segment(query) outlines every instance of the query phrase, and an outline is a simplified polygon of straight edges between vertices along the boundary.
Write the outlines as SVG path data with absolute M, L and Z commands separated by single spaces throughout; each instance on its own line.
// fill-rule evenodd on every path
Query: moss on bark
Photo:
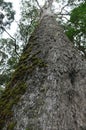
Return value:
M 13 105 L 16 105 L 20 98 L 23 94 L 24 92 L 25 94 L 26 86 L 25 82 L 22 81 L 20 82 L 19 83 L 15 85 L 16 86 L 12 88 L 8 87 L 7 87 L 2 96 L 0 99 L 0 130 L 2 130 L 3 127 L 6 121 L 7 123 L 9 119 L 10 122 L 11 117 L 12 119 L 13 113 L 12 109 Z M 10 127 L 9 125 L 8 129 Z
M 28 79 L 26 79 L 27 75 L 30 75 L 36 67 L 45 67 L 47 66 L 42 59 L 37 56 L 39 55 L 41 51 L 37 51 L 37 52 L 33 54 L 32 51 L 35 45 L 30 43 L 28 48 L 26 49 L 25 50 L 20 58 L 20 60 L 15 71 L 12 76 L 11 80 L 7 86 L 6 89 L 0 99 L 0 130 L 2 130 L 5 124 L 6 123 L 7 124 L 8 124 L 7 129 L 9 130 L 13 130 L 15 125 L 15 124 L 12 120 L 13 113 L 12 109 L 13 105 L 16 105 L 20 99 L 23 94 L 25 93 L 27 86 L 25 81 Z M 9 123 L 7 123 L 5 122 L 8 122 L 9 119 Z

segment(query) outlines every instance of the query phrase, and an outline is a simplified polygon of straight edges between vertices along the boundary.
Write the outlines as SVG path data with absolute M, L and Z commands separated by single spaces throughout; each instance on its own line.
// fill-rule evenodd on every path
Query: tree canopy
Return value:
M 1 34 L 4 30 L 4 26 L 6 29 L 7 25 L 9 28 L 11 24 L 14 20 L 14 16 L 15 12 L 12 7 L 12 3 L 10 2 L 5 2 L 4 0 L 0 0 L 0 32 Z
M 4 0 L 0 0 L 0 88 L 1 86 L 5 86 L 5 85 L 9 80 L 11 75 L 10 75 L 13 70 L 13 67 L 16 65 L 14 65 L 16 61 L 17 60 L 13 60 L 17 58 L 16 57 L 14 50 L 15 46 L 15 42 L 14 39 L 11 38 L 13 37 L 5 38 L 5 36 L 3 36 L 4 32 L 5 32 L 9 35 L 11 36 L 7 30 L 10 29 L 11 23 L 14 21 L 15 17 L 14 18 L 15 14 L 15 10 L 14 12 L 12 4 L 11 2 L 5 2 Z
M 66 34 L 67 34 L 69 38 L 74 44 L 82 53 L 85 57 L 86 59 L 86 2 L 81 3 L 78 7 L 77 7 L 72 10 L 70 15 L 70 19 L 66 24 L 66 30 L 67 28 Z

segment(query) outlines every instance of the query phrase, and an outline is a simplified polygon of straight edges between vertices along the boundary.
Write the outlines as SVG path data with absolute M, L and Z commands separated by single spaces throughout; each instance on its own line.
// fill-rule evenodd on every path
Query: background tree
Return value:
M 10 2 L 5 2 L 4 0 L 0 0 L 0 87 L 5 87 L 5 85 L 10 79 L 11 73 L 13 70 L 18 58 L 17 54 L 16 56 L 15 47 L 16 42 L 15 40 L 10 34 L 8 30 L 9 29 L 10 29 L 11 24 L 14 20 L 15 11 L 14 11 L 12 7 L 12 3 Z M 9 38 L 5 38 L 5 36 L 3 36 L 4 32 L 7 33 Z M 4 89 L 2 88 L 0 88 L 0 89 Z M 18 49 L 18 46 L 17 47 Z
M 6 2 L 3 0 L 1 0 L 0 3 L 0 32 L 1 34 L 4 30 L 4 27 L 6 30 L 6 27 L 10 27 L 10 26 L 14 19 L 14 16 L 15 12 L 12 8 L 12 3 L 10 2 Z

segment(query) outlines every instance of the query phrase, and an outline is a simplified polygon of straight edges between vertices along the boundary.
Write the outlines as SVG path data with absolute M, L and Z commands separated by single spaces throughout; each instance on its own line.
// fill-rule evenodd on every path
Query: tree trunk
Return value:
M 10 84 L 11 85 L 8 85 L 6 92 L 10 87 L 11 95 L 9 98 L 8 96 L 8 102 L 12 101 L 12 105 L 9 109 L 12 114 L 12 115 L 9 116 L 9 114 L 3 116 L 3 112 L 1 113 L 2 117 L 6 121 L 3 121 L 4 126 L 3 130 L 86 130 L 86 61 L 82 59 L 82 58 L 79 53 L 73 46 L 73 45 L 66 36 L 63 31 L 63 30 L 52 16 L 45 16 L 41 21 L 40 23 L 32 35 L 29 40 L 29 42 L 24 50 L 19 62 L 18 67 L 15 71 Z M 3 111 L 3 107 L 1 108 L 0 106 L 0 111 Z M 10 91 L 8 94 L 9 95 Z M 5 107 L 6 109 L 6 104 Z

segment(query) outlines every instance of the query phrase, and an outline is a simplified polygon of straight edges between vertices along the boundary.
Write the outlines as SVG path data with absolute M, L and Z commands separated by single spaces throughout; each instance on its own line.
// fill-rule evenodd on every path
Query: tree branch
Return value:
M 63 6 L 60 13 L 61 14 L 65 7 L 69 5 L 67 4 Z
M 39 0 L 35 0 L 37 4 L 40 9 L 41 11 L 42 9 L 38 1 Z
M 20 55 L 18 54 L 17 51 L 16 39 L 14 37 L 13 38 L 9 32 L 8 34 L 8 31 L 3 27 L 1 27 L 11 38 L 12 39 L 15 41 L 14 47 L 15 45 L 15 51 L 18 56 Z
M 70 15 L 70 13 L 64 13 L 60 14 L 57 14 L 61 16 L 62 15 Z

